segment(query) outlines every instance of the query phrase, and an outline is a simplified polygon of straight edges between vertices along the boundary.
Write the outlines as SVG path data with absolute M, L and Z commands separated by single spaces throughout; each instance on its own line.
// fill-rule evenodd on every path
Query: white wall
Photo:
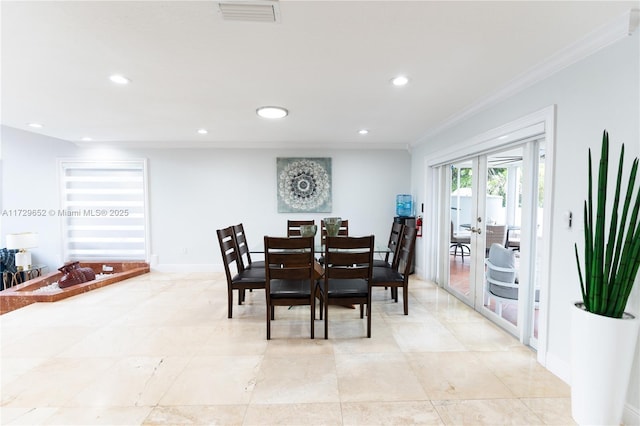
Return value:
M 595 150 L 594 158 L 599 158 L 599 149 L 603 129 L 609 130 L 612 156 L 618 156 L 621 143 L 625 142 L 626 156 L 630 158 L 640 155 L 640 39 L 640 31 L 561 71 L 543 81 L 496 105 L 489 107 L 455 126 L 431 137 L 412 152 L 412 187 L 417 194 L 424 194 L 425 170 L 425 158 L 441 149 L 463 143 L 474 136 L 512 121 L 553 104 L 557 105 L 556 160 L 552 219 L 553 233 L 551 251 L 547 367 L 565 380 L 569 379 L 570 304 L 580 297 L 573 243 L 581 241 L 582 204 L 587 192 L 586 170 L 587 148 Z M 632 421 L 639 422 L 640 402 L 639 343 L 634 366 L 635 375 L 629 388 L 627 418 L 635 410 Z M 636 285 L 628 306 L 634 313 L 640 313 L 640 285 Z M 573 211 L 575 225 L 571 230 L 560 226 L 564 211 Z M 417 261 L 418 270 L 425 263 L 419 254 Z
M 7 233 L 34 231 L 39 234 L 39 246 L 32 250 L 32 263 L 48 265 L 50 273 L 62 265 L 61 226 L 60 219 L 53 215 L 33 217 L 15 215 L 19 209 L 33 209 L 56 210 L 60 208 L 56 158 L 72 156 L 76 153 L 76 146 L 68 142 L 2 126 L 0 130 L 3 168 L 0 172 L 2 215 L 0 215 L 1 246 L 5 247 Z
M 395 196 L 400 193 L 407 193 L 410 188 L 410 156 L 408 152 L 397 150 L 283 150 L 205 149 L 97 149 L 80 148 L 68 142 L 9 128 L 2 128 L 4 173 L 2 199 L 3 209 L 34 208 L 59 209 L 56 162 L 60 157 L 78 157 L 94 159 L 121 158 L 148 158 L 151 254 L 157 255 L 159 264 L 154 267 L 163 270 L 222 270 L 216 229 L 243 222 L 251 246 L 261 245 L 264 234 L 285 235 L 287 218 L 315 218 L 318 224 L 322 217 L 339 215 L 350 220 L 350 233 L 354 235 L 374 233 L 377 239 L 386 243 L 395 211 Z M 331 213 L 304 214 L 278 213 L 276 200 L 276 157 L 332 157 L 333 209 Z M 2 232 L 35 231 L 40 233 L 40 247 L 32 251 L 34 259 L 48 265 L 51 271 L 62 265 L 61 252 L 60 217 L 31 218 L 3 218 Z

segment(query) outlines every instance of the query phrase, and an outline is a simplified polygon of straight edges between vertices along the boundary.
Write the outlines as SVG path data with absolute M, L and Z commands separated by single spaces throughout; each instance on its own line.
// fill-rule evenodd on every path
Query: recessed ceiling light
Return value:
M 409 80 L 406 76 L 398 76 L 394 78 L 391 81 L 394 86 L 403 86 L 407 84 Z
M 358 133 L 362 135 L 365 135 L 369 133 L 370 132 L 366 129 L 360 129 Z
M 90 137 L 82 137 L 82 139 L 80 140 L 85 141 L 90 141 L 94 140 Z
M 287 117 L 288 113 L 287 109 L 281 107 L 273 106 L 265 106 L 257 109 L 256 112 L 260 117 L 272 119 L 277 119 Z
M 207 130 L 203 128 L 197 130 L 197 133 L 204 135 L 204 134 L 208 134 L 208 130 Z
M 42 128 L 43 126 L 42 124 L 33 122 L 32 123 L 28 123 L 28 126 L 34 128 Z
M 115 74 L 117 75 L 112 75 L 109 77 L 111 81 L 117 84 L 125 85 L 129 83 L 130 83 L 130 79 L 127 78 L 121 75 Z

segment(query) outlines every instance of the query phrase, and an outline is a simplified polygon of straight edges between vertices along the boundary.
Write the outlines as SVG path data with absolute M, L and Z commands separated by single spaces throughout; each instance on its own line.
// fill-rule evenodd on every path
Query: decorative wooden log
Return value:
M 65 263 L 62 267 L 57 269 L 64 274 L 58 281 L 58 286 L 62 289 L 78 284 L 93 280 L 95 279 L 95 273 L 92 268 L 84 267 L 80 267 L 78 261 Z

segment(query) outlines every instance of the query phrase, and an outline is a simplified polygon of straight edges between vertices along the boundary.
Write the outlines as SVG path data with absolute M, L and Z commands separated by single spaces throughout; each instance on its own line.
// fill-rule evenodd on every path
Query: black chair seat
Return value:
M 373 270 L 372 283 L 380 282 L 391 283 L 395 282 L 398 283 L 403 283 L 405 277 L 395 269 L 383 267 L 374 267 Z
M 270 298 L 286 298 L 288 299 L 293 298 L 309 299 L 311 291 L 310 292 L 309 280 L 280 280 L 276 279 L 270 281 Z
M 231 280 L 233 284 L 240 283 L 260 283 L 262 288 L 264 288 L 265 272 L 256 270 L 245 270 L 233 276 Z
M 258 280 L 265 281 L 265 271 L 263 266 L 263 269 L 253 268 L 246 269 L 240 272 L 235 276 L 233 280 L 236 281 L 235 277 L 240 277 L 241 280 Z
M 329 298 L 366 298 L 368 294 L 368 284 L 366 280 L 362 279 L 328 279 L 329 287 L 328 294 Z M 319 282 L 323 291 L 325 287 L 325 282 Z
M 386 268 L 391 268 L 391 266 L 389 262 L 382 259 L 374 259 L 373 263 L 373 267 Z

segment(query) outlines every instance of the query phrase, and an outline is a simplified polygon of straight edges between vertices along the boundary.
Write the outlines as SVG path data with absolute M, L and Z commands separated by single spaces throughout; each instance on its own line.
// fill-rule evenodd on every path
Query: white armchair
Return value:
M 496 315 L 502 316 L 502 303 L 508 301 L 518 300 L 518 286 L 517 271 L 515 263 L 515 253 L 511 250 L 505 248 L 503 244 L 493 243 L 489 250 L 489 255 L 485 262 L 486 267 L 485 274 L 485 305 L 488 306 L 492 297 L 496 300 Z

